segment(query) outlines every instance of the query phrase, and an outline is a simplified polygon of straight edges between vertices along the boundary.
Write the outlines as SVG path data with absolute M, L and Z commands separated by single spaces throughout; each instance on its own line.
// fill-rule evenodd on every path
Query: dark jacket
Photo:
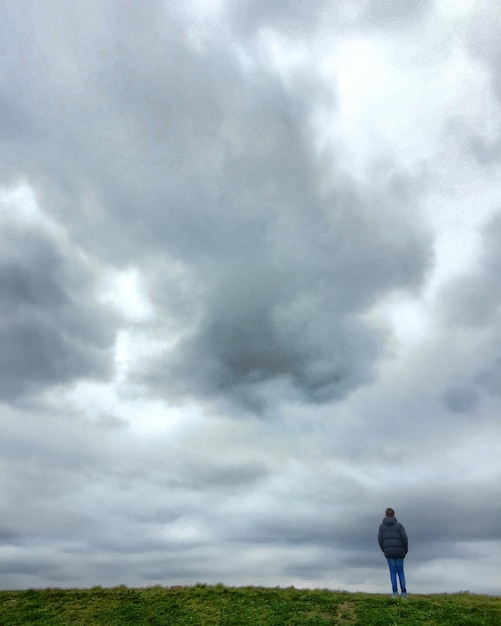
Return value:
M 378 538 L 379 546 L 384 553 L 386 558 L 393 559 L 399 559 L 404 558 L 408 551 L 408 540 L 406 532 L 403 525 L 397 521 L 396 517 L 385 517 L 382 522 L 379 528 Z

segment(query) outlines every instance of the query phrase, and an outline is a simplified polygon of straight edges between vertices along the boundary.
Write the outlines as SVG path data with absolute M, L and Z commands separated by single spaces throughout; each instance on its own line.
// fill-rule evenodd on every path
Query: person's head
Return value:
M 386 517 L 394 517 L 395 515 L 395 511 L 391 508 L 387 508 L 386 511 Z

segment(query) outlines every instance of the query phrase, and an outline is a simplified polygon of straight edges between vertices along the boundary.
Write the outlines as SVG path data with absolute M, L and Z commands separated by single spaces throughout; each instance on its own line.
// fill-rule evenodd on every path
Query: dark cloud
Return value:
M 3 545 L 15 544 L 18 539 L 22 536 L 21 534 L 9 529 L 4 530 L 3 528 L 0 528 L 0 540 Z
M 500 530 L 496 522 L 500 507 L 497 501 L 488 501 L 485 495 L 491 489 L 495 489 L 495 477 L 488 476 L 484 480 L 474 481 L 465 478 L 443 486 L 437 486 L 435 490 L 426 492 L 421 488 L 416 489 L 411 498 L 405 500 L 401 507 L 402 521 L 405 525 L 405 516 L 408 520 L 407 525 L 412 532 L 414 541 L 428 557 L 428 550 L 434 550 L 437 557 L 444 556 L 453 544 L 481 541 L 500 541 Z
M 98 306 L 93 291 L 93 276 L 83 265 L 63 252 L 55 240 L 35 229 L 19 228 L 5 223 L 1 232 L 0 272 L 1 309 L 0 340 L 1 351 L 0 364 L 0 394 L 3 400 L 12 401 L 54 385 L 66 383 L 82 377 L 101 378 L 110 375 L 114 329 L 111 315 Z
M 476 381 L 480 387 L 492 395 L 498 396 L 501 395 L 501 357 L 497 357 L 493 362 L 489 363 L 482 369 L 478 373 L 476 377 Z
M 442 397 L 447 408 L 451 411 L 457 413 L 467 413 L 476 409 L 479 403 L 479 397 L 477 392 L 470 387 L 466 386 L 464 387 L 452 386 L 445 391 Z
M 255 319 L 249 314 L 238 320 L 234 315 L 216 320 L 189 342 L 183 342 L 177 351 L 153 366 L 146 380 L 159 391 L 192 397 L 196 396 L 211 398 L 221 396 L 260 413 L 266 401 L 266 383 L 270 381 L 285 382 L 301 393 L 307 401 L 321 402 L 340 397 L 369 378 L 371 363 L 378 352 L 378 339 L 362 328 L 338 328 L 335 336 L 331 333 L 322 337 L 307 327 L 309 321 L 304 319 L 304 329 L 293 334 L 278 327 L 267 318 L 271 314 L 267 311 Z
M 268 112 L 275 124 L 258 115 L 263 147 L 255 167 L 249 171 L 255 141 L 242 126 L 239 136 L 246 149 L 245 164 L 236 154 L 230 166 L 229 185 L 221 178 L 216 188 L 228 190 L 221 206 L 209 187 L 203 201 L 212 219 L 203 221 L 201 216 L 191 215 L 196 227 L 179 230 L 177 248 L 183 240 L 187 246 L 180 252 L 200 300 L 193 304 L 199 312 L 194 330 L 149 371 L 143 380 L 166 393 L 210 397 L 226 396 L 259 412 L 264 402 L 259 386 L 272 380 L 289 383 L 307 400 L 317 402 L 338 398 L 370 379 L 372 365 L 385 339 L 358 317 L 381 295 L 399 287 L 418 287 L 431 258 L 427 233 L 399 219 L 400 206 L 411 204 L 412 180 L 396 185 L 392 178 L 383 191 L 358 197 L 349 180 L 325 196 L 317 191 L 326 183 L 325 174 L 304 134 L 296 132 L 305 119 L 293 123 L 272 107 Z M 150 294 L 168 316 L 170 293 L 180 294 L 177 285 L 159 276 L 153 279 Z M 294 100 L 284 92 L 285 103 Z M 204 234 L 198 233 L 203 223 Z
M 415 284 L 426 265 L 428 256 L 426 244 L 403 232 L 401 241 L 387 238 L 382 224 L 380 238 L 367 239 L 364 233 L 352 231 L 350 222 L 330 224 L 322 215 L 312 212 L 319 225 L 306 221 L 309 208 L 304 208 L 304 231 L 281 233 L 277 227 L 273 242 L 256 245 L 254 253 L 246 256 L 244 243 L 241 258 L 232 262 L 232 268 L 220 268 L 206 283 L 213 288 L 199 304 L 202 318 L 196 330 L 152 369 L 147 380 L 158 388 L 179 393 L 211 396 L 228 393 L 248 404 L 246 396 L 259 392 L 259 385 L 272 380 L 288 382 L 308 401 L 321 402 L 340 397 L 370 379 L 373 362 L 380 352 L 384 337 L 357 317 L 371 302 L 387 290 L 406 284 Z
M 340 175 L 336 154 L 318 154 L 312 124 L 317 110 L 326 104 L 326 90 L 312 73 L 299 72 L 287 86 L 264 62 L 247 72 L 222 40 L 201 53 L 190 43 L 188 23 L 153 2 L 145 12 L 132 4 L 118 16 L 101 7 L 98 11 L 102 40 L 79 29 L 76 42 L 68 42 L 64 28 L 56 28 L 45 11 L 35 10 L 41 21 L 32 21 L 15 43 L 27 57 L 26 74 L 11 77 L 22 94 L 31 91 L 25 127 L 35 118 L 49 149 L 27 154 L 17 163 L 40 189 L 44 210 L 55 216 L 88 250 L 112 262 L 142 261 L 159 255 L 182 268 L 181 276 L 189 278 L 188 302 L 183 302 L 183 290 L 164 275 L 165 264 L 149 264 L 150 293 L 160 315 L 177 323 L 186 338 L 142 375 L 143 383 L 167 395 L 226 399 L 259 413 L 265 409 L 268 383 L 285 383 L 309 402 L 322 402 L 340 398 L 372 378 L 373 365 L 384 345 L 384 337 L 359 318 L 367 307 L 389 290 L 418 286 L 431 257 L 428 235 L 404 217 L 414 203 L 411 181 L 376 183 L 379 189 L 359 191 L 349 177 Z M 275 4 L 259 19 L 284 22 L 286 13 Z M 44 51 L 43 58 L 33 53 L 29 37 L 34 36 Z M 64 80 L 80 88 L 78 95 L 59 88 Z M 183 314 L 192 307 L 188 320 L 198 325 L 190 329 Z M 248 9 L 261 14 L 263 7 L 246 5 Z M 16 142 L 21 155 L 26 144 Z M 91 8 L 82 13 L 89 19 Z
M 480 164 L 483 165 L 489 165 L 493 163 L 498 164 L 501 160 L 501 138 L 487 141 L 483 137 L 473 136 L 470 143 L 470 148 Z

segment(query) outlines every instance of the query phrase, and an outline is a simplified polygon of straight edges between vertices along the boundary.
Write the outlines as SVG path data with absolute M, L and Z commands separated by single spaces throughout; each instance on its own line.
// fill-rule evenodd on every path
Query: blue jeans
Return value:
M 392 587 L 393 593 L 398 592 L 397 583 L 397 574 L 400 584 L 401 592 L 406 592 L 406 585 L 404 571 L 404 559 L 387 559 L 389 567 Z

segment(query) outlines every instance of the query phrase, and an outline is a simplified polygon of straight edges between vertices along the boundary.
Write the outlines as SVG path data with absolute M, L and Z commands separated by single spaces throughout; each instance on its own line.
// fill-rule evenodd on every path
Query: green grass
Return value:
M 323 625 L 358 626 L 400 626 L 501 626 L 501 597 L 481 596 L 467 593 L 411 596 L 408 600 L 394 600 L 389 596 L 321 590 L 301 590 L 293 588 L 226 587 L 220 584 L 212 586 L 198 584 L 192 587 L 158 587 L 131 589 L 126 587 L 108 588 L 97 587 L 83 590 L 62 590 L 58 589 L 13 591 L 0 591 L 0 626 L 98 626 L 141 626 L 319 626 Z

